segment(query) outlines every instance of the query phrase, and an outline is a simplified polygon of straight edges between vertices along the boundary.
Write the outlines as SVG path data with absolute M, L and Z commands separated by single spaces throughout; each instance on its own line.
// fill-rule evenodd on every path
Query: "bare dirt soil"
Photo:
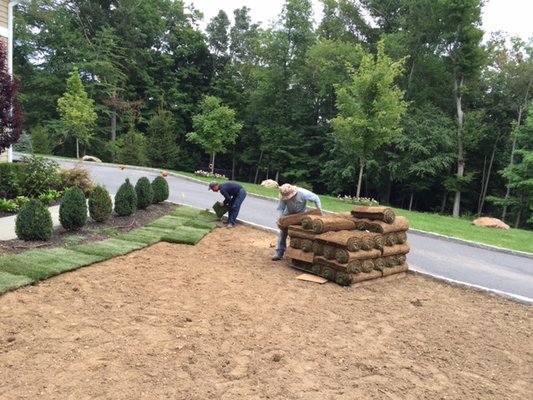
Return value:
M 306 399 L 533 399 L 533 309 L 529 306 L 481 292 L 450 285 L 413 274 L 401 279 L 362 287 L 341 287 L 332 283 L 321 285 L 295 279 L 301 272 L 290 267 L 289 263 L 271 261 L 276 234 L 240 225 L 233 229 L 217 228 L 194 246 L 160 243 L 140 251 L 62 275 L 0 296 L 0 398 L 5 399 Z

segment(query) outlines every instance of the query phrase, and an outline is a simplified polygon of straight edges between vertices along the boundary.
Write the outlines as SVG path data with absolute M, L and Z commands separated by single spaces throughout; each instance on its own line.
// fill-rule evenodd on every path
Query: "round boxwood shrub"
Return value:
M 135 186 L 135 189 L 137 197 L 137 209 L 145 209 L 152 203 L 153 199 L 153 190 L 150 183 L 149 179 L 145 177 L 141 177 L 137 182 Z
M 128 216 L 133 214 L 136 209 L 137 205 L 137 197 L 136 192 L 133 186 L 127 177 L 125 182 L 121 185 L 115 197 L 115 202 L 114 209 L 118 216 Z
M 168 199 L 169 195 L 169 187 L 167 182 L 165 178 L 158 176 L 153 181 L 151 184 L 153 191 L 153 202 L 154 204 L 162 202 Z
M 16 218 L 15 231 L 18 238 L 27 241 L 37 240 L 48 241 L 52 237 L 53 229 L 53 224 L 51 214 L 44 204 L 38 200 L 32 199 L 24 204 L 21 208 Z
M 88 203 L 89 209 L 89 214 L 92 219 L 97 222 L 103 222 L 107 221 L 110 217 L 112 213 L 113 207 L 112 201 L 108 191 L 102 186 L 97 185 L 92 191 L 90 195 Z
M 64 197 L 59 209 L 59 219 L 62 226 L 67 230 L 71 231 L 80 229 L 86 224 L 87 218 L 87 202 L 83 191 L 78 187 L 72 187 L 65 190 Z

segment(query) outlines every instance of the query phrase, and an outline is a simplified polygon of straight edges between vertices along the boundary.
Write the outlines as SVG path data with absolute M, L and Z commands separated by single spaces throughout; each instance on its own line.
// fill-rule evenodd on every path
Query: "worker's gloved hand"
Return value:
M 224 205 L 224 203 L 219 201 L 218 203 L 217 201 L 218 206 L 223 207 Z

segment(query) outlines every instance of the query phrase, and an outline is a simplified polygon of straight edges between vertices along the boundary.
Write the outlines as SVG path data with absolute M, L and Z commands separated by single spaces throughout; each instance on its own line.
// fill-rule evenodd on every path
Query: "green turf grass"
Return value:
M 16 289 L 16 288 L 30 284 L 34 282 L 32 279 L 26 276 L 20 275 L 11 274 L 7 272 L 0 271 L 0 294 L 10 290 Z
M 126 254 L 139 249 L 146 247 L 146 243 L 123 240 L 117 238 L 113 238 L 97 242 L 80 245 L 71 247 L 70 249 L 76 252 L 83 254 L 100 256 L 105 259 Z
M 160 218 L 150 223 L 145 226 L 166 229 L 173 229 L 184 224 L 189 221 L 189 218 L 168 215 Z
M 117 239 L 142 243 L 149 245 L 151 245 L 161 241 L 161 237 L 168 233 L 173 231 L 173 229 L 166 229 L 151 227 L 143 227 L 120 235 L 116 237 Z
M 66 271 L 68 271 L 103 260 L 102 258 L 92 255 L 79 254 L 70 250 L 59 248 L 46 250 L 34 250 L 11 256 L 4 256 L 0 257 L 0 270 L 12 274 L 25 276 L 35 281 L 42 280 Z
M 205 229 L 199 229 L 192 227 L 182 226 L 167 234 L 162 236 L 161 240 L 172 243 L 179 243 L 193 245 L 202 239 L 210 231 Z

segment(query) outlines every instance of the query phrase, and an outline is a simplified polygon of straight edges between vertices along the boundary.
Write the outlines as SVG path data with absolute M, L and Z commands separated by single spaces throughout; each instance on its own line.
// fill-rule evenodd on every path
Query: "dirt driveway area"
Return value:
M 276 239 L 275 234 L 240 225 L 234 229 L 216 229 L 195 246 L 160 243 L 149 248 L 82 269 L 0 296 L 0 399 L 24 399 L 308 399 L 312 400 L 341 399 L 533 399 L 533 307 L 499 297 L 439 282 L 414 274 L 398 280 L 365 287 L 341 287 L 332 283 L 321 285 L 295 279 L 301 272 L 290 267 L 288 263 L 270 261 Z

